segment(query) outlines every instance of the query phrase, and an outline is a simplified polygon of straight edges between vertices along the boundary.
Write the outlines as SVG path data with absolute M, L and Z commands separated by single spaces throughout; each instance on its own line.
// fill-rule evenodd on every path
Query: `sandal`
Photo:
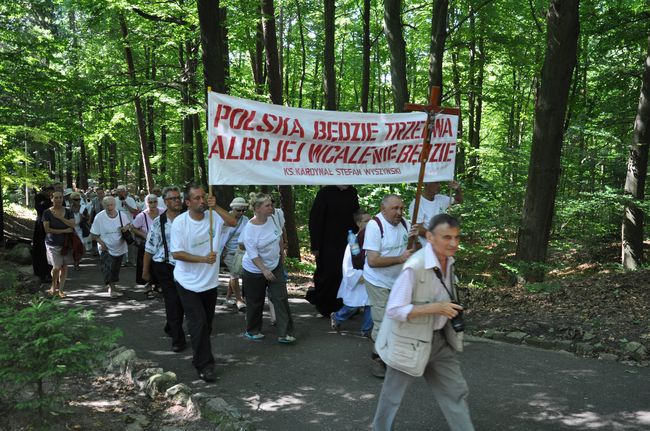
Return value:
M 236 304 L 237 310 L 240 312 L 245 312 L 246 310 L 246 303 L 242 301 L 237 301 Z
M 59 290 L 58 292 L 58 296 L 61 298 L 65 298 L 67 296 L 63 291 Z

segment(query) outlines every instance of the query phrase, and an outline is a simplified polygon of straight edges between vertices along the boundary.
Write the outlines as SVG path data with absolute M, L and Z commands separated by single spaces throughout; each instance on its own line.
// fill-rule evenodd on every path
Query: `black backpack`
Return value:
M 354 269 L 362 270 L 364 266 L 365 262 L 366 252 L 363 246 L 365 235 L 365 227 L 358 232 L 357 237 L 358 245 L 359 243 L 360 252 L 357 256 L 352 255 L 352 263 Z M 375 216 L 371 219 L 376 222 L 380 230 L 381 238 L 383 238 L 384 234 L 383 226 L 380 219 Z M 408 232 L 408 229 L 405 221 L 402 217 L 401 223 Z

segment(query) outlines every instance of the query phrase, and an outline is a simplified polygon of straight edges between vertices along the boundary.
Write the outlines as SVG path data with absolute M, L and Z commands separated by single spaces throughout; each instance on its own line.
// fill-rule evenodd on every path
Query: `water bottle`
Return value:
M 348 233 L 347 238 L 348 244 L 349 244 L 352 256 L 357 256 L 360 252 L 360 248 L 357 239 L 356 235 L 351 231 L 353 230 L 349 230 Z

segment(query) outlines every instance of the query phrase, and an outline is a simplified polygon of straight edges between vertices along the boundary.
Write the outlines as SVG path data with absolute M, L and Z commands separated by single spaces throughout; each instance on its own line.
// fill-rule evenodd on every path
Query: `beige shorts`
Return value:
M 232 252 L 224 255 L 223 260 L 230 273 L 230 278 L 233 279 L 237 279 L 241 277 L 242 276 L 241 271 L 241 270 L 237 273 L 232 272 L 232 268 L 236 252 Z
M 52 267 L 60 268 L 65 265 L 69 265 L 75 263 L 72 255 L 72 250 L 69 250 L 65 256 L 61 254 L 62 246 L 53 246 L 46 244 L 46 251 L 47 261 Z

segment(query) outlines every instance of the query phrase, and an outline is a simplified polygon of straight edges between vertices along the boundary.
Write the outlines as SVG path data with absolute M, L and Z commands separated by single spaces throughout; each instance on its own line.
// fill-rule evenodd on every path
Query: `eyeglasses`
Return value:
M 173 196 L 175 197 L 169 197 L 164 199 L 167 200 L 180 201 L 181 199 L 181 197 L 177 196 Z
M 150 200 L 152 201 L 148 201 L 148 203 L 156 203 L 159 201 L 155 200 Z

